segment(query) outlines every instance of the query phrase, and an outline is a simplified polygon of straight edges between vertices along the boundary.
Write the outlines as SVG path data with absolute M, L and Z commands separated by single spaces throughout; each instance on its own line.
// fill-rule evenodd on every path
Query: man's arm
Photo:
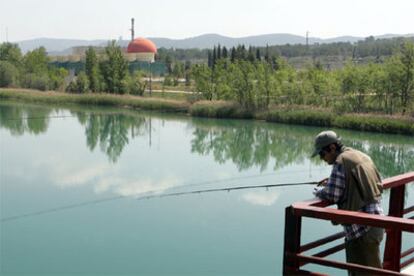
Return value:
M 345 188 L 345 176 L 344 171 L 342 166 L 338 164 L 334 164 L 333 167 L 330 177 L 329 177 L 325 187 L 315 192 L 315 195 L 320 198 L 331 202 L 336 203 L 342 198 Z

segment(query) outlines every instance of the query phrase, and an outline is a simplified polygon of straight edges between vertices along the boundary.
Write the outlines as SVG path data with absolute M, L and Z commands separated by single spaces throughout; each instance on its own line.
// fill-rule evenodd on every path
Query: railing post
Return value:
M 298 258 L 296 258 L 296 254 L 298 254 L 300 250 L 301 230 L 301 216 L 294 216 L 294 209 L 291 205 L 285 209 L 285 221 L 284 244 L 283 272 L 284 275 L 298 274 L 300 264 Z
M 386 269 L 400 272 L 401 253 L 402 233 L 400 230 L 386 229 L 387 234 L 386 237 L 386 242 L 385 246 L 383 267 Z M 391 189 L 390 193 L 389 210 L 389 216 L 399 217 L 403 217 L 404 207 L 404 203 L 405 185 L 402 185 Z

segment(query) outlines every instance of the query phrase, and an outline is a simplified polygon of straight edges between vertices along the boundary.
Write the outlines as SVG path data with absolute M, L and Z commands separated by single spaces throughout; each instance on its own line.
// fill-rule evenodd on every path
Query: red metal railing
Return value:
M 388 215 L 384 216 L 329 208 L 331 204 L 325 201 L 318 200 L 314 200 L 296 203 L 286 208 L 285 217 L 285 226 L 283 272 L 285 275 L 290 274 L 301 275 L 322 275 L 317 273 L 312 272 L 300 269 L 304 265 L 310 263 L 352 271 L 369 273 L 379 275 L 402 275 L 399 270 L 413 263 L 414 263 L 414 256 L 402 262 L 400 260 L 414 254 L 414 247 L 401 253 L 402 236 L 402 232 L 407 232 L 414 233 L 414 216 L 404 218 L 403 216 L 408 214 L 414 211 L 414 205 L 404 209 L 405 194 L 405 190 L 408 183 L 414 183 L 414 172 L 410 172 L 405 174 L 383 180 L 383 189 L 390 189 L 390 198 Z M 376 268 L 349 263 L 330 260 L 323 258 L 346 248 L 344 243 L 343 243 L 309 256 L 302 253 L 304 252 L 313 249 L 344 237 L 343 232 L 326 237 L 301 246 L 301 231 L 302 217 L 306 217 L 334 221 L 341 224 L 357 224 L 383 228 L 386 229 L 386 238 L 383 262 L 383 269 Z

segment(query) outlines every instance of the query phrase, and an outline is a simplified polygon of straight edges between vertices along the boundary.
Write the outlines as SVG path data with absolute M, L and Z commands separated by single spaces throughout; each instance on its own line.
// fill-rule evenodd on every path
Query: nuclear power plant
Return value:
M 139 70 L 145 70 L 147 71 L 152 70 L 157 75 L 161 75 L 165 73 L 166 69 L 164 63 L 160 62 L 155 62 L 155 57 L 157 53 L 157 46 L 149 39 L 142 37 L 135 38 L 135 33 L 134 18 L 132 18 L 130 31 L 131 33 L 131 38 L 127 46 L 125 45 L 125 41 L 119 40 L 118 44 L 121 48 L 125 59 L 130 63 L 130 71 Z M 81 70 L 85 61 L 86 51 L 90 46 L 71 47 L 71 53 L 66 55 L 51 55 L 50 58 L 51 62 L 54 63 L 60 67 L 63 67 L 71 71 L 77 71 Z M 94 46 L 93 47 L 98 57 L 104 55 L 106 45 Z

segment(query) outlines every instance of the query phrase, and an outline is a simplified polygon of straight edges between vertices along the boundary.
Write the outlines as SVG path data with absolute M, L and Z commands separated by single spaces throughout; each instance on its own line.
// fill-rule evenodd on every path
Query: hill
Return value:
M 208 34 L 182 39 L 174 39 L 155 37 L 148 37 L 160 48 L 180 48 L 182 49 L 197 48 L 201 49 L 206 48 L 213 48 L 213 46 L 219 44 L 228 48 L 242 44 L 249 46 L 253 46 L 262 47 L 267 45 L 306 44 L 306 38 L 303 36 L 279 33 L 277 34 L 268 34 L 235 38 L 224 36 L 217 34 Z M 50 54 L 56 54 L 58 55 L 71 53 L 71 48 L 77 46 L 105 46 L 108 40 L 87 40 L 67 39 L 45 38 L 34 39 L 14 42 L 19 45 L 23 52 L 29 51 L 39 47 L 44 46 Z M 309 44 L 322 43 L 347 42 L 354 43 L 365 38 L 362 37 L 344 36 L 325 39 L 314 37 L 309 38 Z M 381 36 L 377 36 L 374 38 L 391 38 L 401 36 L 414 36 L 414 34 L 399 35 L 397 34 L 386 34 Z M 123 40 L 119 42 L 121 46 L 126 46 L 129 41 Z

